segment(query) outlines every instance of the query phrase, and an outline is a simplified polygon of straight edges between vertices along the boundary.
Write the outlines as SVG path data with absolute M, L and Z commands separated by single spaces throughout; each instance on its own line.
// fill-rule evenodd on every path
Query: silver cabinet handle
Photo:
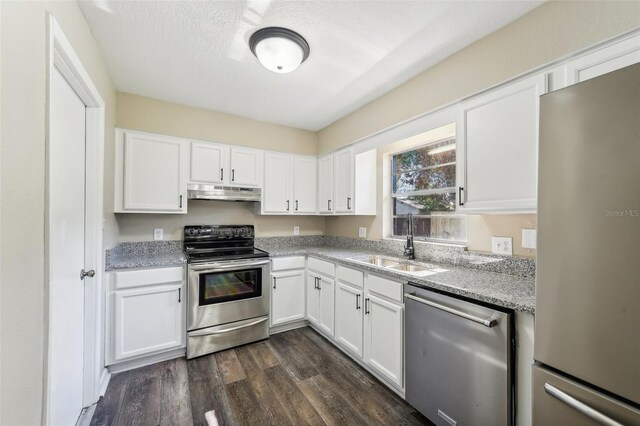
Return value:
M 189 333 L 189 336 L 204 336 L 209 335 L 222 334 L 234 331 L 252 326 L 260 323 L 265 321 L 269 318 L 268 317 L 262 318 L 256 321 L 246 324 L 221 330 L 207 331 L 207 330 L 192 332 Z
M 364 303 L 365 301 L 365 315 L 369 314 L 370 312 L 368 308 L 369 304 L 369 298 L 365 298 Z
M 544 383 L 544 388 L 545 392 L 589 418 L 602 425 L 609 426 L 623 426 L 622 424 L 614 420 L 608 416 L 598 411 L 575 398 L 548 383 Z
M 80 274 L 80 279 L 83 280 L 84 280 L 84 278 L 88 276 L 88 277 L 93 278 L 95 275 L 95 270 L 92 270 L 86 271 L 83 269 L 81 269 Z
M 415 301 L 455 315 L 472 321 L 483 325 L 490 328 L 495 326 L 499 323 L 497 320 L 492 318 L 488 319 L 483 319 L 449 307 L 432 302 L 423 298 L 417 297 L 410 294 L 406 293 L 403 295 L 407 298 Z
M 357 294 L 356 297 L 356 310 L 362 309 L 361 308 L 359 304 L 359 302 L 360 294 Z

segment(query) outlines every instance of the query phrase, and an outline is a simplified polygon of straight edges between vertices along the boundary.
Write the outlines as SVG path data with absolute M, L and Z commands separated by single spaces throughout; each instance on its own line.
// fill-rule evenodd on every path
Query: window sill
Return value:
M 414 243 L 421 244 L 433 244 L 447 246 L 460 247 L 467 248 L 467 242 L 450 242 L 439 240 L 435 240 L 424 238 L 414 237 Z M 396 241 L 405 241 L 407 236 L 393 236 L 391 237 L 386 237 L 382 238 L 383 240 Z

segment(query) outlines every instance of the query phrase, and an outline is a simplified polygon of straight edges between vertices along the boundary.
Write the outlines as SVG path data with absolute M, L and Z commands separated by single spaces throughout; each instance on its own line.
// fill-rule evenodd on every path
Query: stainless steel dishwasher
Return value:
M 513 311 L 498 307 L 491 307 L 449 296 L 408 283 L 404 289 L 405 317 L 406 401 L 437 425 L 447 426 L 464 425 L 513 425 L 515 420 L 514 402 L 515 398 L 513 372 L 515 351 Z

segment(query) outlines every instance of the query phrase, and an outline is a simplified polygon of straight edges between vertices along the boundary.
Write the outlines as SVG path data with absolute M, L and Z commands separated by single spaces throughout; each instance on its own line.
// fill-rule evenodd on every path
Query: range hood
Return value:
M 203 200 L 237 201 L 242 201 L 257 202 L 261 201 L 261 188 L 241 187 L 235 187 L 219 185 L 189 184 L 187 196 L 188 199 Z

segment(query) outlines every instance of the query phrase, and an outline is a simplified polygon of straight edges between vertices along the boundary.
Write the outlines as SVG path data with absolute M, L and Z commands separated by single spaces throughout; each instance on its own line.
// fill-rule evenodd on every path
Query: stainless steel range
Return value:
M 268 253 L 254 247 L 254 228 L 250 225 L 211 225 L 207 226 L 184 226 L 184 248 L 188 263 L 187 359 L 267 338 L 268 334 L 269 294 L 268 288 L 269 264 Z

